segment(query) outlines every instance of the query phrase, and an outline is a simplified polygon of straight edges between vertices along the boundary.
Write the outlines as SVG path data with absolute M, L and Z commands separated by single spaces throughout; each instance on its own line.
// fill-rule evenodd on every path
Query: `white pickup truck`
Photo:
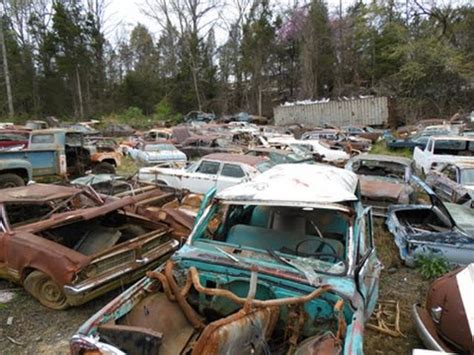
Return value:
M 450 163 L 457 161 L 474 162 L 474 137 L 450 136 L 434 136 L 429 139 L 425 148 L 423 149 L 416 147 L 413 154 L 413 158 L 416 168 L 426 174 L 432 169 L 441 164 Z

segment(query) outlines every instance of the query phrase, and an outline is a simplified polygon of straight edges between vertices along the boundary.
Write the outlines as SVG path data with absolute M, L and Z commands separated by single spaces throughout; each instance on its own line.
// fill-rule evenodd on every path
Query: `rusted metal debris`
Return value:
M 384 334 L 395 337 L 407 337 L 400 331 L 400 306 L 398 301 L 392 300 L 379 300 L 373 313 L 366 326 L 367 328 L 378 331 Z

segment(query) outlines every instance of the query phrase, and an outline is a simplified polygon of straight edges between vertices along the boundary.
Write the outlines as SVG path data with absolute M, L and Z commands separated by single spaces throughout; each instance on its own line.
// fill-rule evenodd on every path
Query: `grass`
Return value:
M 121 165 L 117 168 L 117 175 L 119 175 L 127 177 L 133 175 L 138 171 L 139 167 L 134 160 L 127 156 L 122 157 L 122 161 Z
M 403 157 L 412 158 L 413 154 L 411 150 L 407 149 L 402 149 L 392 150 L 386 147 L 385 141 L 381 141 L 375 143 L 370 151 L 370 154 L 377 154 L 386 155 L 399 156 Z

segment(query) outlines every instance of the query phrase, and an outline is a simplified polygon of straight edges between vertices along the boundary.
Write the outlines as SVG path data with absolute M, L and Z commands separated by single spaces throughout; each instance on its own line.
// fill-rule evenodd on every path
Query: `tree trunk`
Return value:
M 76 67 L 76 77 L 78 94 L 79 106 L 79 113 L 81 120 L 84 116 L 83 101 L 81 84 L 80 79 L 79 69 L 77 65 Z
M 13 99 L 12 94 L 10 78 L 8 63 L 6 48 L 4 36 L 3 31 L 3 22 L 2 18 L 3 14 L 0 14 L 0 44 L 2 51 L 3 64 L 5 80 L 6 89 L 7 95 L 9 116 L 11 119 L 14 115 Z
M 198 85 L 197 73 L 197 69 L 193 65 L 191 69 L 193 78 L 193 82 L 196 96 L 198 106 L 198 110 L 201 111 L 202 111 L 202 107 L 199 90 Z

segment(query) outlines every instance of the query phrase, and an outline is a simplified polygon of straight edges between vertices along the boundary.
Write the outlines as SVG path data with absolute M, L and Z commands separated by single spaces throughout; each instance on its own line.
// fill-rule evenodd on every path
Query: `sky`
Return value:
M 133 28 L 137 23 L 141 23 L 150 29 L 150 31 L 156 34 L 159 33 L 159 27 L 155 21 L 142 13 L 140 9 L 144 7 L 145 0 L 109 0 L 109 4 L 107 10 L 107 16 L 109 23 L 115 24 L 120 23 L 117 29 L 116 25 L 108 26 L 116 32 L 115 36 L 122 36 Z M 227 31 L 216 27 L 216 39 L 219 44 L 222 44 L 225 40 L 227 36 Z M 339 0 L 329 0 L 327 1 L 330 12 L 334 11 L 339 5 Z M 272 3 L 276 3 L 280 5 L 294 4 L 294 1 L 288 0 L 273 0 Z M 355 1 L 342 0 L 343 6 L 346 6 Z

